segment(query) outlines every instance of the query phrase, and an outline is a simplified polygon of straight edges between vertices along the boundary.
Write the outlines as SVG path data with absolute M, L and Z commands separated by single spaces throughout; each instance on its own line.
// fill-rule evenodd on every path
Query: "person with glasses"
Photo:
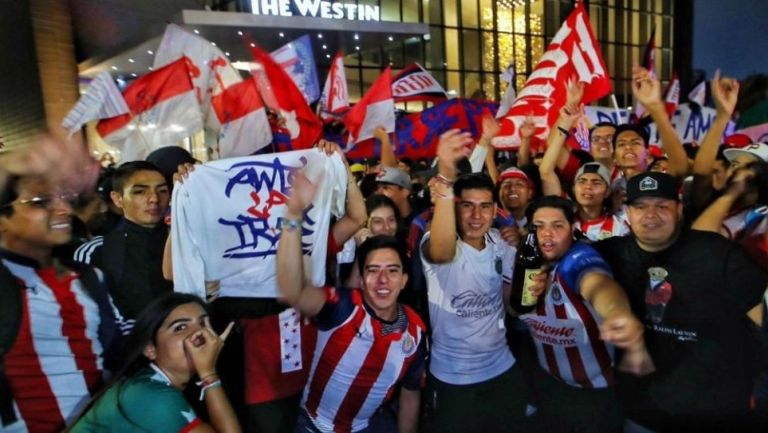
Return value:
M 55 189 L 43 177 L 24 177 L 10 176 L 0 199 L 0 316 L 0 432 L 60 432 L 100 386 L 105 367 L 112 364 L 108 356 L 117 341 L 117 329 L 101 274 L 90 268 L 55 255 L 54 248 L 68 243 L 71 235 L 72 215 L 71 203 L 77 195 Z
M 146 161 L 133 161 L 122 164 L 113 175 L 111 197 L 116 206 L 122 209 L 124 218 L 116 228 L 103 237 L 97 237 L 79 247 L 73 255 L 76 261 L 92 265 L 104 271 L 117 309 L 123 333 L 128 334 L 138 313 L 153 300 L 162 295 L 173 291 L 173 283 L 165 279 L 162 272 L 162 261 L 165 244 L 168 234 L 168 227 L 164 221 L 170 203 L 170 190 L 166 179 L 156 166 Z

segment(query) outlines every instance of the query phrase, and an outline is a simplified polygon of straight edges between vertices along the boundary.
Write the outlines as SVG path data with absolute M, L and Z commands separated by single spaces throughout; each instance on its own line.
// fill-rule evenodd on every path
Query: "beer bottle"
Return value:
M 511 302 L 513 309 L 519 313 L 526 313 L 532 310 L 537 302 L 537 297 L 530 293 L 529 288 L 532 283 L 533 276 L 539 273 L 543 263 L 543 259 L 540 252 L 537 241 L 536 230 L 535 226 L 529 226 L 527 235 L 524 242 L 520 246 L 517 253 L 512 284 L 512 297 Z

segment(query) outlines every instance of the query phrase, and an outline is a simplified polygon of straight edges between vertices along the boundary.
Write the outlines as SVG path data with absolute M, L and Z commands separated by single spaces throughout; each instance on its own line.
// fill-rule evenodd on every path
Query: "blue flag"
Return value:
M 317 71 L 310 39 L 309 35 L 304 35 L 271 53 L 271 57 L 278 63 L 293 80 L 304 96 L 308 104 L 310 104 L 319 99 L 321 92 Z

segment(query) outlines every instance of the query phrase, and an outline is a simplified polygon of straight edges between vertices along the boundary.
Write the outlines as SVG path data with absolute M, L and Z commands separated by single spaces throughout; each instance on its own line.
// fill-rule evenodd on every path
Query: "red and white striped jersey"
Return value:
M 55 267 L 37 268 L 30 264 L 3 258 L 2 262 L 25 287 L 22 294 L 22 311 L 20 328 L 14 344 L 4 358 L 5 369 L 12 391 L 17 422 L 0 428 L 0 432 L 60 432 L 101 383 L 103 366 L 102 357 L 103 349 L 99 339 L 100 314 L 98 304 L 87 294 L 76 272 L 71 272 L 64 276 L 58 276 Z
M 583 233 L 590 241 L 595 242 L 604 239 L 616 236 L 623 236 L 630 233 L 630 229 L 627 220 L 618 215 L 612 214 L 605 214 L 600 217 L 592 220 L 582 221 L 577 216 L 574 224 L 575 228 Z
M 304 392 L 303 407 L 318 430 L 325 432 L 352 432 L 365 429 L 375 412 L 392 394 L 397 384 L 401 383 L 406 389 L 420 389 L 425 365 L 425 326 L 416 313 L 407 306 L 398 306 L 398 319 L 392 323 L 381 322 L 364 304 L 360 290 L 353 290 L 326 288 L 326 305 L 317 317 L 319 332 L 309 381 Z
M 614 348 L 600 339 L 599 326 L 602 320 L 590 304 L 579 293 L 580 278 L 588 272 L 611 273 L 610 268 L 593 248 L 578 241 L 565 255 L 550 274 L 550 280 L 546 293 L 540 297 L 534 312 L 520 317 L 528 326 L 536 346 L 540 365 L 553 376 L 571 386 L 582 388 L 603 388 L 614 384 L 613 366 Z

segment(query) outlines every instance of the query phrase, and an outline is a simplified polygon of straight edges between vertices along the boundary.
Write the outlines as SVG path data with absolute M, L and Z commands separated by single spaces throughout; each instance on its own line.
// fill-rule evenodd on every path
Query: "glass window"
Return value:
M 481 27 L 485 29 L 492 29 L 494 20 L 493 15 L 493 0 L 480 0 L 480 15 Z
M 527 57 L 527 52 L 528 42 L 524 34 L 515 34 L 513 38 L 514 42 L 514 50 L 512 46 L 512 39 L 511 35 L 499 36 L 499 63 L 498 70 L 503 71 L 509 63 L 511 58 L 514 61 L 516 74 L 527 74 L 529 71 L 529 67 Z M 506 42 L 502 45 L 502 41 Z
M 482 64 L 483 70 L 490 72 L 496 70 L 494 63 L 496 57 L 495 53 L 494 44 L 496 40 L 492 32 L 483 32 L 482 35 L 483 52 L 482 55 Z
M 425 17 L 429 19 L 424 21 L 433 24 L 442 24 L 442 15 L 441 2 L 438 0 L 424 0 L 424 10 L 428 10 L 429 14 L 425 13 Z
M 466 97 L 476 99 L 486 99 L 483 93 L 480 77 L 480 73 L 465 73 L 464 76 L 464 86 L 463 95 Z
M 396 1 L 381 1 L 380 10 L 381 16 L 381 20 L 386 21 L 394 21 L 399 22 L 400 18 L 399 1 L 395 0 Z M 362 0 L 360 3 L 363 4 Z
M 402 0 L 402 22 L 419 22 L 419 0 Z
M 443 10 L 444 24 L 447 26 L 458 26 L 457 7 L 457 0 L 443 0 Z M 440 2 L 436 0 L 431 0 L 436 3 Z
M 360 75 L 360 70 L 356 67 L 351 68 L 345 65 L 345 75 L 346 75 L 348 91 L 350 102 L 355 102 L 361 98 Z
M 460 58 L 459 49 L 458 30 L 454 29 L 445 29 L 446 57 L 446 61 L 448 69 L 460 69 L 459 56 Z
M 509 6 L 500 2 L 496 2 L 497 10 L 497 30 L 501 32 L 513 32 L 512 15 L 513 9 Z
M 413 37 L 408 39 L 404 42 L 404 63 L 407 65 L 412 63 L 417 62 L 421 64 L 423 62 L 422 55 L 422 42 L 421 38 L 417 37 Z
M 478 9 L 477 0 L 461 0 L 462 20 L 462 27 L 469 28 L 478 28 Z
M 615 9 L 611 8 L 607 10 L 607 18 L 606 22 L 607 26 L 607 32 L 606 37 L 608 40 L 612 40 L 617 41 L 616 34 L 616 18 Z
M 641 41 L 640 34 L 640 14 L 635 12 L 631 12 L 631 33 L 632 37 L 631 38 L 630 43 L 637 44 L 645 43 L 647 41 Z
M 362 72 L 363 80 L 362 91 L 367 92 L 378 78 L 381 72 L 380 70 L 367 68 L 363 70 L 363 74 Z
M 428 59 L 432 59 L 424 66 L 434 68 L 443 68 L 444 66 L 445 58 L 443 48 L 443 33 L 441 29 L 436 27 L 430 27 L 430 40 L 427 47 L 427 52 L 431 54 Z
M 496 90 L 496 75 L 493 73 L 483 73 L 483 90 L 485 95 L 487 99 L 492 100 L 498 100 L 499 96 Z M 506 83 L 504 86 L 506 87 Z
M 530 33 L 535 34 L 543 34 L 544 32 L 543 24 L 544 8 L 543 0 L 532 0 L 530 3 L 530 13 L 528 23 Z M 559 29 L 561 23 L 557 23 L 556 29 Z M 524 9 L 522 8 L 516 8 L 519 9 Z
M 396 43 L 391 43 L 384 48 L 384 52 L 385 58 L 384 67 L 388 64 L 396 68 L 400 68 L 404 67 L 403 54 L 402 45 L 398 42 L 394 42 Z
M 441 69 L 431 69 L 433 70 L 429 70 L 429 72 L 438 82 L 442 86 L 444 90 L 448 90 L 446 79 L 445 71 Z
M 452 93 L 452 94 L 461 95 L 461 74 L 458 72 L 447 72 L 447 87 L 445 90 Z
M 463 65 L 464 69 L 473 70 L 480 70 L 481 68 L 479 37 L 479 32 L 474 30 L 462 30 L 463 50 Z

